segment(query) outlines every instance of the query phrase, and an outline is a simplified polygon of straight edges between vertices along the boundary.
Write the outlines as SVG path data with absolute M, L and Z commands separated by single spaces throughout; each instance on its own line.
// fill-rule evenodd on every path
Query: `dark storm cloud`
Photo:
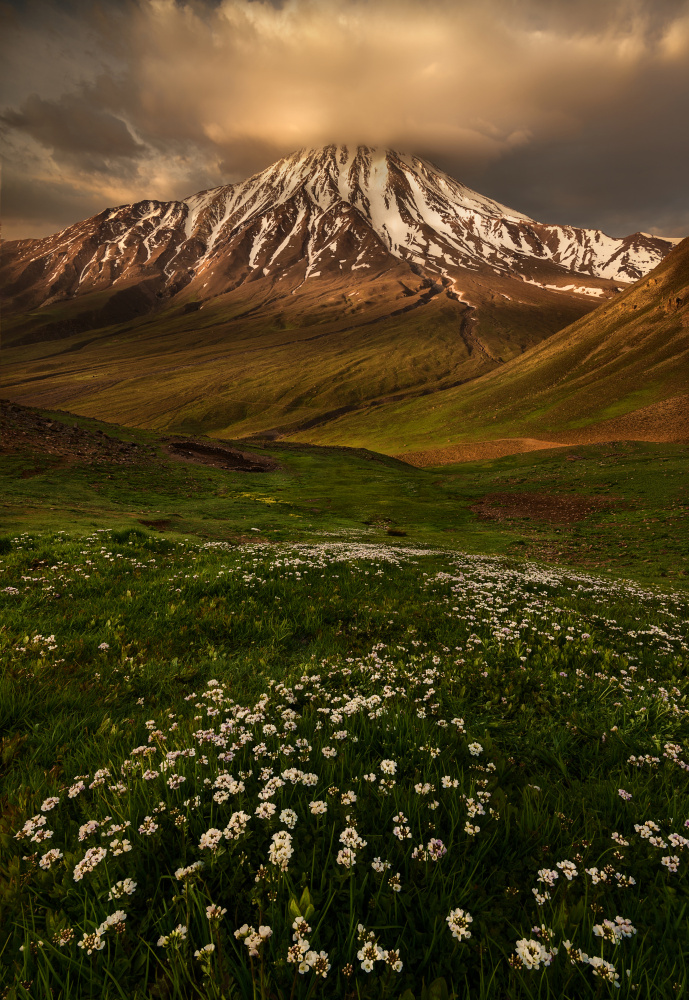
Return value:
M 51 150 L 56 159 L 77 160 L 84 157 L 88 166 L 93 170 L 95 163 L 101 163 L 100 169 L 106 169 L 106 164 L 113 159 L 139 157 L 144 151 L 145 147 L 134 139 L 124 121 L 97 107 L 93 107 L 89 100 L 92 95 L 65 94 L 55 101 L 44 99 L 32 93 L 18 110 L 10 110 L 0 118 L 7 125 L 30 136 L 40 144 Z
M 43 202 L 52 190 L 55 209 L 32 224 L 10 189 L 2 199 L 8 235 L 34 235 L 79 218 L 69 214 L 74 192 L 80 192 L 80 203 L 101 207 L 148 197 L 169 198 L 246 176 L 296 148 L 334 141 L 392 146 L 425 155 L 471 186 L 539 219 L 600 227 L 616 235 L 640 228 L 680 236 L 689 230 L 686 165 L 689 148 L 689 3 L 675 0 L 286 0 L 219 0 L 209 3 L 174 0 L 125 0 L 97 5 L 76 1 L 15 3 L 6 9 L 5 108 L 7 159 Z

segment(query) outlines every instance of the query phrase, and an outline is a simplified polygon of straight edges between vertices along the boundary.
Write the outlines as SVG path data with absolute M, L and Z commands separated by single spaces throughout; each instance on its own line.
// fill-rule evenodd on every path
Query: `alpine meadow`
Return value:
M 392 0 L 103 0 L 11 0 L 4 6 L 4 137 L 0 415 L 0 1000 L 679 1000 L 689 993 L 689 212 L 686 194 L 686 135 L 677 127 L 689 96 L 689 7 L 635 0 L 607 4 Z

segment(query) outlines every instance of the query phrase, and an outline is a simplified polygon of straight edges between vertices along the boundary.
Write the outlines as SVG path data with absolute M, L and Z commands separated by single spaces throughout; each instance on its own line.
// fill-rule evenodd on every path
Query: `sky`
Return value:
M 167 200 L 245 178 L 292 151 L 333 142 L 388 147 L 425 157 L 468 186 L 540 221 L 598 228 L 616 237 L 640 230 L 671 236 L 689 235 L 689 0 L 248 0 L 0 0 L 0 125 L 3 153 L 0 205 L 5 240 L 44 236 L 108 208 L 149 198 Z

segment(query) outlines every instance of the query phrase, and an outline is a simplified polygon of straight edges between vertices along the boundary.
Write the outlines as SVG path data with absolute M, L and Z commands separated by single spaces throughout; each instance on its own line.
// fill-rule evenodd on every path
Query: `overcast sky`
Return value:
M 171 199 L 246 177 L 293 150 L 336 142 L 387 146 L 426 157 L 469 186 L 539 220 L 600 228 L 615 236 L 641 230 L 680 237 L 689 234 L 689 0 L 271 0 L 0 0 L 0 123 L 3 132 L 2 233 L 6 239 L 45 235 L 109 207 L 146 198 Z

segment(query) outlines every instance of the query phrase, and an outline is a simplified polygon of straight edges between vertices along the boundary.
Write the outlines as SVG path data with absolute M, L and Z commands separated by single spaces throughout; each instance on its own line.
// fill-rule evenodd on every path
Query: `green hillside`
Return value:
M 319 443 L 346 443 L 401 454 L 454 442 L 516 437 L 537 437 L 566 441 L 634 437 L 635 422 L 627 415 L 646 407 L 643 437 L 670 440 L 689 436 L 682 397 L 689 392 L 689 240 L 685 240 L 646 278 L 565 329 L 478 380 L 428 397 L 358 412 L 300 434 L 299 439 Z M 677 401 L 669 407 L 660 404 L 671 399 Z

